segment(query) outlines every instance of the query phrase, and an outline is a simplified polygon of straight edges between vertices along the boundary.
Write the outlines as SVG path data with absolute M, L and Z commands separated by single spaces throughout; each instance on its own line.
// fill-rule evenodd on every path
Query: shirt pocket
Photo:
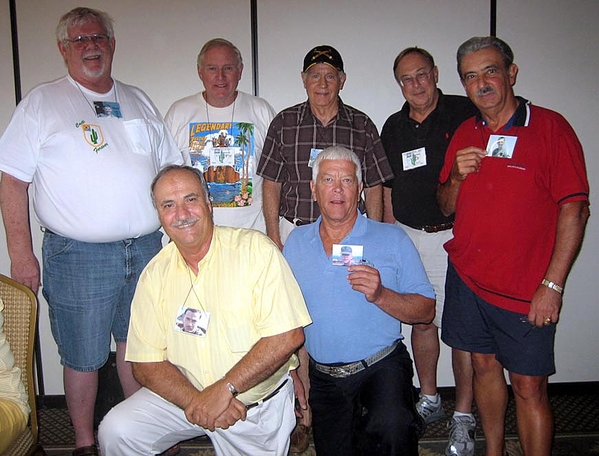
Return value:
M 229 349 L 233 354 L 246 353 L 261 338 L 255 330 L 252 323 L 245 320 L 245 318 L 241 318 L 239 312 L 231 311 L 224 311 L 220 310 L 220 317 L 226 324 L 219 325 L 219 329 L 222 329 L 224 340 Z
M 160 142 L 159 127 L 157 123 L 151 120 L 145 119 L 134 119 L 132 120 L 124 121 L 123 125 L 125 130 L 130 147 L 130 150 L 135 153 L 143 155 L 150 155 L 156 150 Z

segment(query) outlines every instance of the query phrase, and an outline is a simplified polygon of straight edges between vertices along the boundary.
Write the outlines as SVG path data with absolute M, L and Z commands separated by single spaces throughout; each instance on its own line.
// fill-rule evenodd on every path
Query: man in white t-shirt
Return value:
M 88 8 L 75 8 L 60 19 L 56 31 L 57 43 L 69 74 L 54 81 L 38 85 L 18 105 L 0 143 L 0 203 L 7 239 L 12 278 L 37 292 L 40 284 L 40 266 L 33 251 L 28 196 L 30 184 L 36 218 L 45 231 L 43 243 L 43 293 L 49 305 L 50 323 L 64 370 L 64 385 L 67 404 L 75 432 L 75 456 L 97 455 L 93 429 L 94 412 L 99 370 L 109 358 L 111 335 L 117 344 L 117 370 L 126 398 L 140 388 L 132 375 L 130 364 L 124 361 L 131 301 L 139 275 L 147 263 L 161 248 L 162 232 L 148 190 L 154 176 L 164 165 L 181 163 L 183 159 L 155 106 L 141 90 L 114 80 L 111 73 L 115 42 L 112 20 L 106 13 Z M 113 116 L 106 116 L 101 108 L 109 103 Z
M 198 74 L 205 90 L 177 101 L 170 108 L 165 117 L 165 121 L 176 140 L 178 146 L 192 166 L 203 171 L 209 186 L 214 212 L 214 224 L 255 229 L 265 232 L 265 224 L 262 209 L 262 178 L 255 173 L 268 127 L 276 112 L 265 100 L 237 90 L 243 69 L 242 56 L 237 47 L 225 39 L 218 38 L 208 41 L 202 48 L 197 59 Z

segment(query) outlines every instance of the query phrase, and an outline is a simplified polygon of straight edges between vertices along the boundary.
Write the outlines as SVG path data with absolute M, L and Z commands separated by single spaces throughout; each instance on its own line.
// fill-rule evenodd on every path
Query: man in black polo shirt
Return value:
M 384 220 L 389 223 L 396 223 L 405 229 L 418 250 L 429 278 L 436 292 L 436 316 L 431 324 L 412 325 L 412 349 L 421 389 L 417 410 L 428 424 L 443 418 L 444 412 L 437 389 L 437 366 L 440 350 L 438 333 L 443 309 L 447 255 L 442 245 L 452 237 L 453 217 L 445 217 L 438 208 L 436 200 L 438 177 L 444 161 L 446 149 L 454 132 L 462 122 L 476 113 L 476 109 L 466 97 L 445 95 L 437 88 L 438 70 L 430 53 L 421 48 L 411 47 L 402 51 L 395 60 L 393 70 L 406 102 L 400 111 L 390 116 L 382 129 L 381 139 L 394 174 L 394 180 L 384 183 Z M 449 425 L 450 435 L 446 455 L 469 456 L 474 455 L 474 432 L 476 425 L 471 409 L 473 397 L 472 386 L 472 367 L 469 353 L 453 349 L 452 354 L 454 375 L 456 386 L 456 410 Z

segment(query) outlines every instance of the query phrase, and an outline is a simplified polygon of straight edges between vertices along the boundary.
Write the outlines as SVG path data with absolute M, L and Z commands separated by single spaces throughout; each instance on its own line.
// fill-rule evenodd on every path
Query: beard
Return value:
M 98 78 L 103 76 L 107 70 L 107 66 L 105 56 L 103 52 L 96 50 L 90 50 L 82 56 L 82 70 L 86 77 L 91 78 Z M 93 70 L 86 63 L 93 63 Z M 91 57 L 91 60 L 87 60 Z M 97 65 L 99 60 L 99 66 Z
M 91 78 L 98 78 L 104 75 L 106 68 L 106 64 L 103 59 L 100 66 L 94 69 L 90 69 L 84 64 L 82 69 L 84 74 L 88 77 Z

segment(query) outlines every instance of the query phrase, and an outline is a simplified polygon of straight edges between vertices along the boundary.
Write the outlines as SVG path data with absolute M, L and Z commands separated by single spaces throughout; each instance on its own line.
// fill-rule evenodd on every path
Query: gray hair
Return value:
M 461 70 L 461 64 L 464 57 L 472 53 L 491 47 L 495 48 L 501 55 L 507 70 L 514 63 L 514 55 L 512 50 L 508 44 L 499 38 L 492 36 L 487 36 L 483 37 L 473 37 L 465 42 L 458 48 L 457 55 L 457 69 L 460 79 L 464 79 Z
M 424 49 L 415 46 L 406 48 L 400 52 L 394 61 L 393 66 L 393 72 L 396 79 L 399 82 L 397 78 L 396 71 L 399 64 L 402 59 L 407 55 L 415 53 L 420 55 L 431 64 L 431 67 L 435 67 L 434 57 L 427 51 Z
M 205 43 L 201 49 L 198 55 L 197 60 L 197 66 L 202 67 L 205 55 L 209 50 L 218 47 L 226 47 L 233 51 L 236 57 L 237 61 L 237 68 L 241 67 L 243 63 L 241 52 L 239 50 L 234 44 L 227 40 L 222 38 L 214 38 Z
M 193 174 L 198 180 L 201 186 L 204 193 L 205 198 L 209 205 L 211 204 L 210 197 L 209 189 L 206 182 L 202 171 L 198 169 L 191 166 L 183 165 L 168 165 L 160 170 L 153 180 L 150 187 L 152 200 L 154 207 L 157 207 L 155 196 L 155 187 L 160 179 L 167 174 L 172 171 L 181 170 L 189 172 Z
M 97 10 L 85 7 L 77 7 L 62 16 L 59 21 L 55 31 L 56 35 L 57 41 L 64 42 L 68 39 L 68 29 L 81 26 L 91 22 L 97 22 L 101 24 L 109 38 L 113 38 L 114 36 L 113 20 L 107 13 Z
M 362 172 L 360 160 L 354 152 L 342 146 L 332 146 L 323 150 L 314 161 L 312 168 L 312 180 L 315 184 L 317 179 L 321 162 L 325 160 L 345 160 L 354 163 L 356 168 L 356 176 L 358 184 L 362 182 Z

